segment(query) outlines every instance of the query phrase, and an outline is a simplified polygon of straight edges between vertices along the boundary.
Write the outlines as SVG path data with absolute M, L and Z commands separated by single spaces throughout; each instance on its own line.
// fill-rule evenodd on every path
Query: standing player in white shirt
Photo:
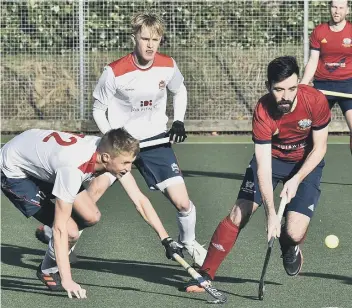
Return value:
M 136 14 L 132 20 L 134 51 L 106 66 L 93 93 L 94 100 L 93 115 L 95 122 L 103 134 L 113 128 L 123 127 L 134 137 L 142 141 L 157 139 L 170 135 L 170 141 L 177 142 L 184 142 L 186 134 L 183 122 L 187 105 L 187 90 L 183 83 L 184 79 L 173 58 L 157 52 L 164 30 L 163 21 L 156 15 L 152 13 Z M 192 257 L 197 265 L 201 266 L 206 255 L 206 249 L 195 240 L 196 208 L 189 198 L 183 177 L 173 150 L 170 143 L 141 150 L 134 163 L 144 178 L 150 189 L 159 190 L 166 196 L 177 209 L 177 219 L 179 230 L 179 241 Z M 167 89 L 173 94 L 174 120 L 171 130 L 167 133 L 167 123 L 168 119 L 166 115 Z
M 172 240 L 168 235 L 150 202 L 141 192 L 133 179 L 127 183 L 120 177 L 130 171 L 132 163 L 139 151 L 139 142 L 123 129 L 117 129 L 111 130 L 102 137 L 76 135 L 50 130 L 31 129 L 17 136 L 4 145 L 0 151 L 1 189 L 6 197 L 27 217 L 33 216 L 39 221 L 47 225 L 52 226 L 53 234 L 43 261 L 37 271 L 38 278 L 51 290 L 65 289 L 71 299 L 74 294 L 77 298 L 86 298 L 86 291 L 72 280 L 69 259 L 69 250 L 77 241 L 79 237 L 79 231 L 97 223 L 100 218 L 100 213 L 95 203 L 106 189 L 118 178 L 143 218 L 158 233 L 166 252 L 166 256 L 170 259 L 175 252 L 182 255 L 180 245 Z M 93 179 L 88 191 L 81 188 L 82 184 Z M 50 200 L 56 198 L 55 204 Z

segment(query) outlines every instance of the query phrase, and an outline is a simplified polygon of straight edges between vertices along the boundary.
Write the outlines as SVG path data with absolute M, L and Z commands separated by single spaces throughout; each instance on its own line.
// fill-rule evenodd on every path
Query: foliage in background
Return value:
M 301 42 L 303 27 L 303 1 L 271 1 L 267 0 L 253 1 L 154 1 L 150 0 L 142 1 L 90 1 L 84 2 L 85 22 L 85 41 L 89 50 L 94 51 L 124 49 L 130 47 L 130 29 L 129 25 L 131 14 L 139 11 L 152 10 L 161 14 L 166 22 L 167 30 L 164 43 L 164 47 L 177 46 L 217 47 L 230 46 L 245 48 L 260 46 L 274 46 L 279 44 L 296 43 Z M 30 0 L 26 1 L 8 1 L 2 1 L 1 10 L 1 52 L 8 53 L 63 53 L 70 51 L 77 50 L 79 46 L 79 6 L 77 0 L 49 1 Z M 310 12 L 310 27 L 328 18 L 326 1 L 315 1 L 310 4 L 313 8 Z
M 2 119 L 60 119 L 64 120 L 91 119 L 92 92 L 105 65 L 130 52 L 132 46 L 130 38 L 130 16 L 139 11 L 151 10 L 163 15 L 167 28 L 161 51 L 174 57 L 184 76 L 188 92 L 188 105 L 186 119 L 191 120 L 244 120 L 250 126 L 253 108 L 259 97 L 265 93 L 266 64 L 275 57 L 282 55 L 295 55 L 303 69 L 303 1 L 269 0 L 234 1 L 163 1 L 143 0 L 137 1 L 83 0 L 85 49 L 82 59 L 79 47 L 79 0 L 0 0 L 1 51 L 3 55 L 0 67 L 1 78 L 0 83 L 1 115 Z M 310 28 L 324 20 L 328 20 L 328 1 L 309 1 Z M 172 116 L 172 104 L 168 104 L 168 115 Z M 333 115 L 344 121 L 341 113 Z

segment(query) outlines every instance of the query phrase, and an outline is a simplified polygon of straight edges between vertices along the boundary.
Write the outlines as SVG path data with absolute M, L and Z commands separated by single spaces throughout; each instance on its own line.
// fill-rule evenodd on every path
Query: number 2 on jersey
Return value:
M 48 141 L 52 136 L 58 144 L 62 146 L 68 146 L 76 143 L 77 142 L 77 138 L 72 136 L 72 137 L 69 138 L 70 141 L 66 141 L 62 139 L 58 132 L 54 132 L 50 134 L 43 139 L 43 142 L 48 142 Z M 84 136 L 83 134 L 80 135 L 74 135 L 81 138 L 85 137 Z

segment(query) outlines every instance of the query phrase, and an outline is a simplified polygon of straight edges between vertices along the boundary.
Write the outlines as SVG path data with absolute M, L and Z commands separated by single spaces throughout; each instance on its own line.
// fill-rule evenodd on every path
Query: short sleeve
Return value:
M 56 176 L 52 193 L 54 196 L 68 203 L 73 203 L 78 193 L 83 181 L 82 172 L 78 168 L 72 167 L 64 167 L 57 169 Z
M 319 130 L 324 128 L 330 123 L 331 119 L 331 112 L 329 106 L 329 104 L 326 98 L 323 94 L 318 91 L 317 98 L 317 99 L 315 103 L 312 107 L 312 129 L 315 130 Z
M 321 43 L 319 39 L 318 38 L 317 28 L 315 28 L 312 33 L 310 37 L 310 49 L 316 50 L 320 51 L 321 45 Z
M 177 65 L 175 61 L 172 59 L 174 63 L 174 71 L 170 81 L 169 82 L 167 86 L 170 91 L 173 92 L 177 92 L 177 91 L 180 87 L 182 84 L 184 80 L 184 78 Z
M 115 76 L 111 67 L 110 66 L 106 66 L 95 88 L 93 93 L 93 97 L 102 104 L 107 106 L 112 97 L 114 96 L 116 92 L 115 85 Z
M 254 142 L 255 143 L 262 144 L 271 143 L 273 132 L 274 134 L 271 124 L 271 120 L 269 116 L 265 110 L 260 102 L 259 102 L 256 107 L 254 111 L 252 122 L 252 138 Z

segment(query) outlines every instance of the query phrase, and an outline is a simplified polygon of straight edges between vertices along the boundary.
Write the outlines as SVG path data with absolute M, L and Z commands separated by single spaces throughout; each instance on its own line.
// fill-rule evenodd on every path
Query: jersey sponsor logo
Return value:
M 304 142 L 293 144 L 273 144 L 273 147 L 279 148 L 279 149 L 288 151 L 300 149 L 306 147 L 307 145 L 306 141 L 302 141 Z
M 326 38 L 323 38 L 321 41 L 321 43 L 326 44 L 327 42 Z
M 299 121 L 298 124 L 298 128 L 301 130 L 306 130 L 310 128 L 312 123 L 313 122 L 309 119 L 303 119 Z
M 165 89 L 166 85 L 165 81 L 163 80 L 162 79 L 159 83 L 159 89 L 161 90 Z
M 152 100 L 144 100 L 146 101 L 141 101 L 140 103 L 140 107 L 145 107 L 152 106 L 153 105 Z
M 331 62 L 333 63 L 325 62 L 324 64 L 326 69 L 331 73 L 333 72 L 340 67 L 341 68 L 345 68 L 346 66 L 346 62 L 345 64 L 346 59 L 344 58 L 342 59 L 338 62 Z
M 132 112 L 137 112 L 150 111 L 157 106 L 153 106 L 153 101 L 151 100 L 144 100 L 140 101 L 140 107 L 132 107 Z
M 347 47 L 352 47 L 352 38 L 344 38 L 343 41 L 342 46 Z
M 171 166 L 172 171 L 178 174 L 179 172 L 180 174 L 180 170 L 177 164 L 176 163 L 172 163 Z
M 124 91 L 134 91 L 136 89 L 130 88 L 125 88 Z

